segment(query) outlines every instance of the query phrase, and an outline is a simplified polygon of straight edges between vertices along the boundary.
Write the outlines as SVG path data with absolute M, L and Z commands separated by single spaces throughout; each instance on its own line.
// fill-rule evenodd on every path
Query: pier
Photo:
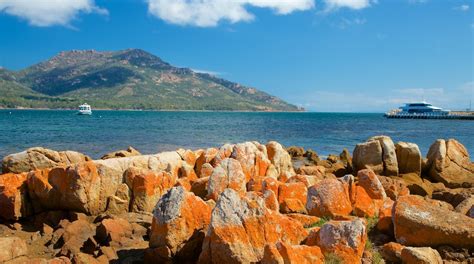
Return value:
M 401 119 L 443 119 L 466 120 L 474 120 L 474 111 L 456 111 L 450 112 L 446 114 L 432 113 L 409 113 L 396 111 L 392 111 L 387 113 L 383 114 L 386 118 Z

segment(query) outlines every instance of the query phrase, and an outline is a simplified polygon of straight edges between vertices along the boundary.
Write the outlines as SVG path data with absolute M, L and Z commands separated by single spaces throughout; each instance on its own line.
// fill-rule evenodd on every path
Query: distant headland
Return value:
M 304 111 L 304 109 L 291 104 L 257 89 L 241 85 L 209 74 L 196 72 L 188 68 L 178 68 L 145 51 L 138 49 L 129 49 L 115 52 L 101 52 L 93 50 L 77 50 L 62 52 L 50 59 L 19 71 L 11 71 L 0 67 L 0 108 L 21 108 L 74 109 L 83 102 L 87 102 L 97 109 L 174 110 L 214 110 L 237 111 Z

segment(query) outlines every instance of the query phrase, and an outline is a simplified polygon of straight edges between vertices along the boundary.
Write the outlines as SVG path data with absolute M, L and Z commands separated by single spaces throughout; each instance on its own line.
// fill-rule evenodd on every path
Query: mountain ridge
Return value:
M 263 91 L 205 73 L 199 73 L 187 68 L 176 67 L 156 56 L 141 49 L 128 49 L 117 51 L 74 50 L 61 52 L 47 60 L 18 71 L 10 71 L 4 68 L 0 68 L 0 92 L 6 95 L 0 98 L 0 107 L 15 108 L 19 107 L 42 108 L 76 108 L 81 102 L 87 102 L 96 108 L 113 109 L 174 110 L 222 110 L 267 111 L 299 111 L 303 110 Z

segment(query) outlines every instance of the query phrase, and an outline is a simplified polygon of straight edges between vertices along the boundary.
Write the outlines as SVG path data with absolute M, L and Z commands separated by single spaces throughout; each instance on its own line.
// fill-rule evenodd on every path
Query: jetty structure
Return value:
M 404 119 L 453 119 L 470 120 L 474 120 L 474 112 L 470 108 L 465 111 L 452 111 L 443 109 L 439 107 L 433 106 L 432 104 L 422 101 L 423 102 L 406 103 L 405 106 L 399 107 L 399 109 L 393 109 L 383 115 L 387 118 Z

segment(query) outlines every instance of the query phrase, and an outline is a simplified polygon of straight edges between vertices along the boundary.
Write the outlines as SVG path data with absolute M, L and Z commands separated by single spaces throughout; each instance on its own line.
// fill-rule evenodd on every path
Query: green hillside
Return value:
M 208 74 L 197 73 L 187 68 L 177 68 L 151 54 L 139 49 L 131 49 L 116 52 L 78 51 L 62 52 L 49 60 L 32 66 L 18 72 L 12 72 L 4 69 L 0 69 L 0 107 L 37 107 L 60 108 L 76 108 L 79 103 L 86 102 L 97 108 L 124 109 L 157 109 L 196 110 L 238 110 L 261 111 L 299 111 L 300 109 L 264 92 L 219 78 Z

